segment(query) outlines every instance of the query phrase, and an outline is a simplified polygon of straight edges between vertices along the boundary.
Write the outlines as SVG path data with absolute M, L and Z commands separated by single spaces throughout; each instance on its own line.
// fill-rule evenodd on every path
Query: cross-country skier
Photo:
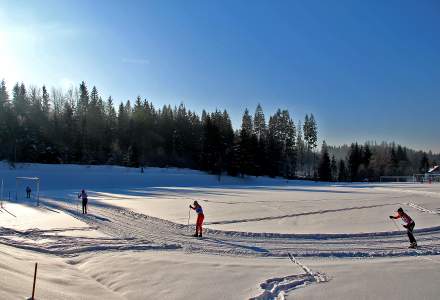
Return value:
M 88 198 L 87 194 L 83 188 L 81 192 L 77 197 L 82 199 L 82 212 L 83 214 L 87 214 L 87 208 Z
M 30 199 L 32 190 L 31 190 L 30 186 L 27 186 L 26 188 L 26 192 L 27 196 L 25 196 L 29 199 Z
M 415 248 L 417 247 L 417 243 L 415 238 L 413 234 L 414 226 L 415 228 L 415 223 L 409 215 L 404 212 L 402 208 L 397 209 L 397 215 L 393 216 L 389 216 L 391 220 L 392 219 L 397 219 L 401 218 L 406 224 L 402 226 L 407 229 L 407 233 L 410 243 L 409 249 L 410 248 Z
M 194 201 L 193 206 L 191 205 L 189 205 L 190 208 L 196 211 L 197 215 L 196 227 L 196 231 L 194 235 L 194 237 L 202 237 L 202 226 L 204 218 L 203 210 L 201 206 L 199 205 L 197 201 Z

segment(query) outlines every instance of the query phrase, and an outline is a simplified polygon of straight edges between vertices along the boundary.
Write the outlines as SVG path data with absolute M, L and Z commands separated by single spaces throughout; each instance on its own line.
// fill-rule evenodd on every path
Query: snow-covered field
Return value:
M 142 175 L 139 169 L 105 166 L 49 165 L 19 165 L 14 169 L 1 162 L 0 177 L 4 182 L 4 202 L 0 214 L 0 300 L 28 297 L 32 289 L 33 263 L 39 262 L 37 299 L 247 299 L 255 297 L 262 299 L 284 298 L 296 299 L 440 299 L 440 184 L 331 184 L 263 178 L 221 178 L 190 170 L 148 168 Z M 399 206 L 403 208 L 416 220 L 416 237 L 420 246 L 418 250 L 407 249 L 407 237 L 401 227 L 388 218 Z M 188 205 L 195 200 L 201 203 L 206 213 L 204 239 L 191 238 L 195 216 L 191 211 L 191 225 L 187 226 L 189 212 Z M 33 183 L 19 182 L 17 195 L 15 178 L 19 176 L 36 176 L 41 179 L 40 206 L 36 208 L 34 199 L 25 201 L 24 187 Z M 89 192 L 89 215 L 81 215 L 76 194 L 83 187 Z M 287 257 L 288 252 L 294 256 L 293 261 Z

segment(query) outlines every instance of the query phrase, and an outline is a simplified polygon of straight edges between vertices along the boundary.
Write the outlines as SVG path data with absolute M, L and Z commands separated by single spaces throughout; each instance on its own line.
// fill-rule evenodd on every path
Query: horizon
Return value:
M 437 83 L 440 76 L 440 41 L 435 38 L 440 32 L 440 6 L 434 1 L 423 1 L 416 5 L 408 1 L 361 3 L 346 1 L 331 4 L 324 2 L 279 2 L 271 5 L 267 2 L 239 3 L 226 1 L 221 3 L 196 1 L 167 3 L 154 2 L 125 5 L 108 3 L 104 6 L 99 3 L 46 1 L 47 6 L 35 1 L 13 1 L 0 3 L 0 67 L 0 79 L 5 78 L 9 92 L 17 81 L 29 86 L 34 85 L 67 89 L 84 80 L 90 89 L 94 84 L 104 100 L 111 95 L 117 105 L 128 100 L 133 102 L 138 94 L 160 108 L 167 103 L 173 106 L 183 103 L 198 114 L 202 111 L 228 110 L 235 130 L 240 127 L 242 114 L 247 107 L 252 114 L 259 102 L 262 106 L 267 120 L 278 108 L 288 109 L 296 125 L 307 114 L 313 113 L 318 123 L 319 141 L 336 146 L 355 142 L 380 141 L 393 142 L 416 150 L 440 152 L 436 120 L 440 109 L 440 88 Z M 74 11 L 82 7 L 81 18 Z M 394 13 L 397 6 L 400 14 Z

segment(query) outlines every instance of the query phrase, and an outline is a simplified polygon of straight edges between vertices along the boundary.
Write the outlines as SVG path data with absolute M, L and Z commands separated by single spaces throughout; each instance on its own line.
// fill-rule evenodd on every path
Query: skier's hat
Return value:
M 403 209 L 401 207 L 397 209 L 397 212 L 403 212 Z
M 193 204 L 196 205 L 198 205 L 198 202 L 195 200 Z

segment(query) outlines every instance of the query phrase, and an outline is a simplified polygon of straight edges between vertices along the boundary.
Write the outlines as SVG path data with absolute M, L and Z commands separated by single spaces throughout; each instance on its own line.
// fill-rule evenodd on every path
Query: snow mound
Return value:
M 259 295 L 250 299 L 251 300 L 281 300 L 285 299 L 285 295 L 290 292 L 296 289 L 315 283 L 324 283 L 328 281 L 328 277 L 324 274 L 317 272 L 313 272 L 310 268 L 306 266 L 301 263 L 289 253 L 288 255 L 290 260 L 295 264 L 299 266 L 304 272 L 304 274 L 290 275 L 291 276 L 272 278 L 267 280 L 260 285 L 260 286 L 264 291 Z

